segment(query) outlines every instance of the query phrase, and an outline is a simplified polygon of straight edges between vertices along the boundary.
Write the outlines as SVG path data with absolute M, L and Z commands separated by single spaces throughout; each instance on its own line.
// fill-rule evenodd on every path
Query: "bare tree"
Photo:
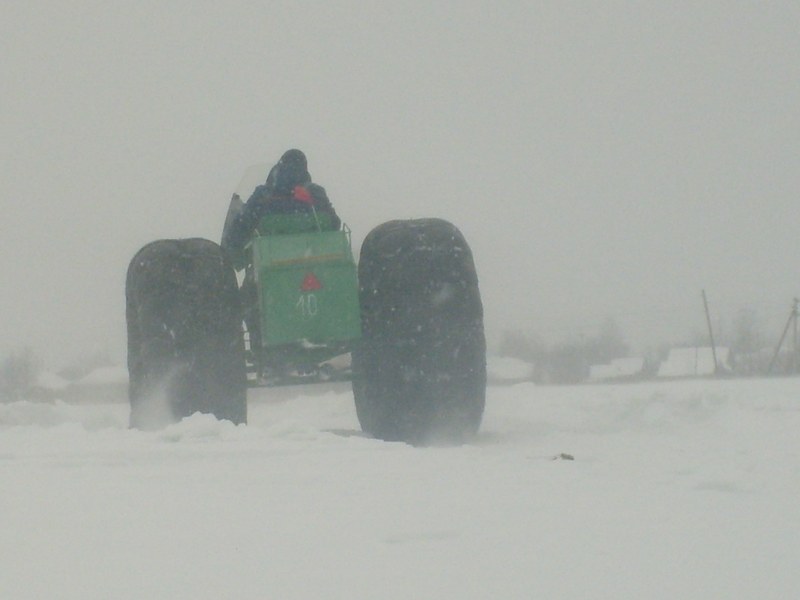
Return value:
M 26 348 L 15 352 L 6 357 L 0 365 L 0 400 L 8 402 L 27 398 L 35 383 L 41 368 L 41 364 L 30 349 Z
M 765 335 L 763 329 L 763 325 L 755 310 L 751 308 L 745 308 L 740 310 L 735 317 L 733 323 L 733 336 L 731 342 L 731 349 L 738 354 L 750 354 L 757 353 L 765 347 Z

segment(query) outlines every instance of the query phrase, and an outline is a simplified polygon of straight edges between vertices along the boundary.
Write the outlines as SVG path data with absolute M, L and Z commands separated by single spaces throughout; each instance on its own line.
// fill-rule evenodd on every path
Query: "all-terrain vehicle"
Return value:
M 459 229 L 442 219 L 395 220 L 377 226 L 364 239 L 356 266 L 348 226 L 331 232 L 323 221 L 325 214 L 273 215 L 262 219 L 256 235 L 240 256 L 207 239 L 159 240 L 146 245 L 132 258 L 125 283 L 132 428 L 156 428 L 199 411 L 241 424 L 247 421 L 247 387 L 351 378 L 357 416 L 363 431 L 376 438 L 414 443 L 459 442 L 478 432 L 485 404 L 486 366 L 482 305 L 471 251 Z M 241 196 L 250 192 L 246 188 L 232 200 L 225 226 L 242 207 Z M 240 293 L 241 270 L 256 294 Z

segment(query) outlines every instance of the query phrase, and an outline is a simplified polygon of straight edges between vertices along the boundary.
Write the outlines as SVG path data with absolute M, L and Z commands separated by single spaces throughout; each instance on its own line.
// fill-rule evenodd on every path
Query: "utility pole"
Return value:
M 798 307 L 799 301 L 796 297 L 793 302 L 793 306 L 789 317 L 787 321 L 780 339 L 767 369 L 767 376 L 771 373 L 773 367 L 779 355 L 780 351 L 790 327 L 793 325 L 793 346 L 794 354 L 792 364 L 792 373 L 798 373 L 798 326 L 797 322 L 798 316 Z
M 714 364 L 714 374 L 716 375 L 718 372 L 718 363 L 717 358 L 714 338 L 709 309 L 705 290 L 703 288 L 702 293 L 707 323 L 709 334 L 710 342 Z
M 793 346 L 794 352 L 793 371 L 794 375 L 798 373 L 798 363 L 800 360 L 800 354 L 798 351 L 798 305 L 799 301 L 798 298 L 794 298 L 793 311 Z

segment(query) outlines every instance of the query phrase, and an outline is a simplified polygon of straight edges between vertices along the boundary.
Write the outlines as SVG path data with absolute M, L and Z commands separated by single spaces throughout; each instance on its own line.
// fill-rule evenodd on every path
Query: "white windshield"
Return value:
M 271 168 L 267 163 L 262 164 L 257 164 L 249 166 L 245 171 L 239 183 L 234 191 L 238 194 L 242 201 L 246 202 L 254 191 L 255 187 L 264 183 Z

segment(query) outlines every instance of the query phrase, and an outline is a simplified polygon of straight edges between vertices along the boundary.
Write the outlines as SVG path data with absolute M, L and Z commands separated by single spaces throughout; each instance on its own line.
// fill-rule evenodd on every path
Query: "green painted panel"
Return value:
M 261 219 L 257 229 L 260 235 L 292 234 L 313 232 L 328 231 L 332 230 L 332 221 L 331 216 L 327 213 L 299 213 L 266 215 Z
M 268 346 L 283 344 L 304 340 L 311 344 L 323 344 L 360 338 L 360 316 L 356 268 L 351 251 L 348 231 L 335 231 L 318 233 L 261 236 L 254 239 L 253 246 L 264 344 Z

